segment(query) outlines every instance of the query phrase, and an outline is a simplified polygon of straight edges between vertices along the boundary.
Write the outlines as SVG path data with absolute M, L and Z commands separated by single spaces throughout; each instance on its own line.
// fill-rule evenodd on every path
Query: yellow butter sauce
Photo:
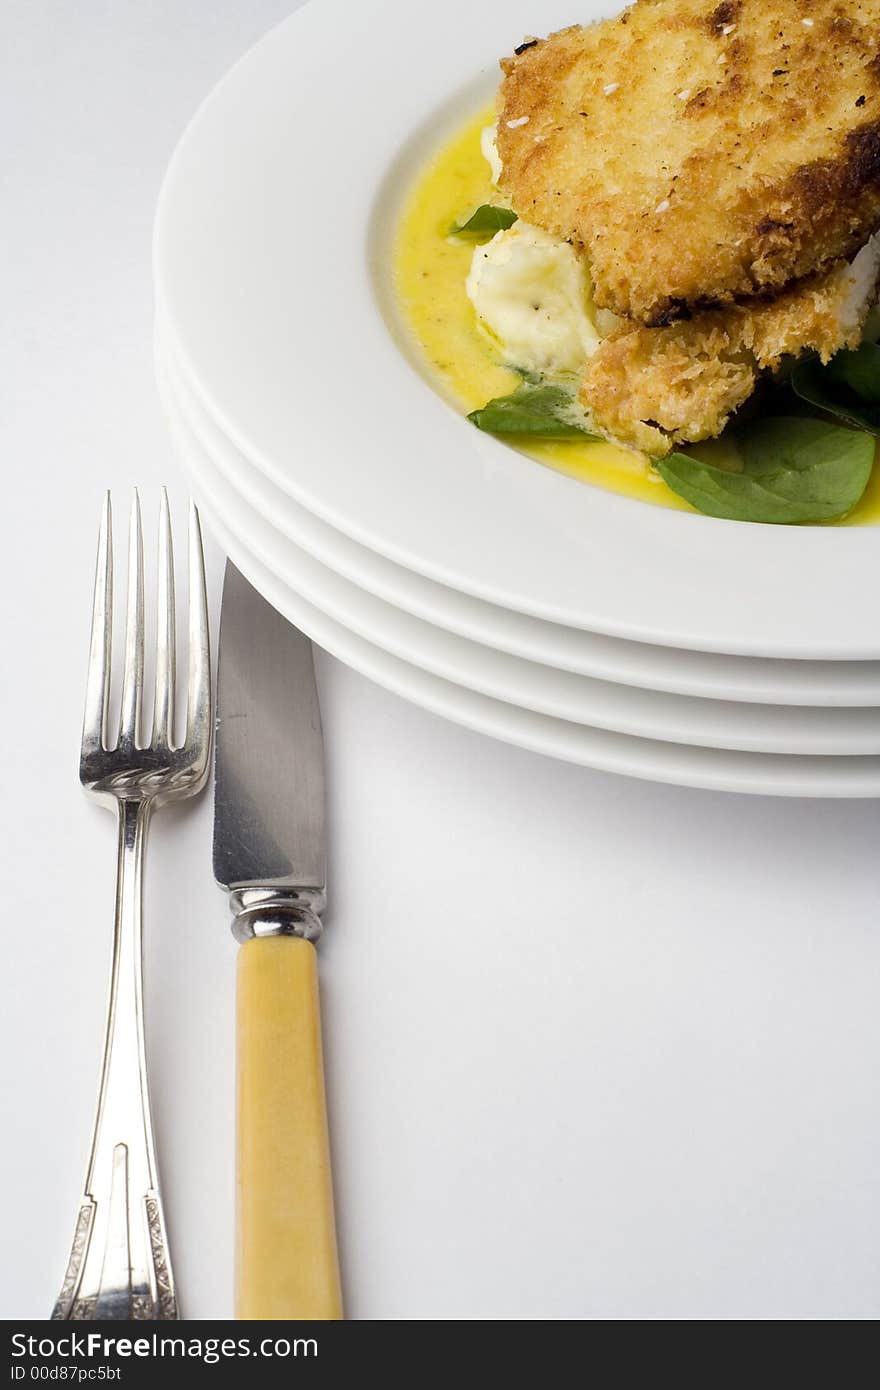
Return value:
M 441 390 L 467 413 L 516 388 L 520 378 L 506 366 L 480 330 L 464 287 L 474 249 L 472 242 L 450 238 L 449 229 L 481 204 L 498 200 L 480 146 L 481 130 L 495 119 L 490 106 L 468 122 L 425 168 L 408 197 L 398 231 L 394 253 L 395 284 L 403 316 Z M 666 486 L 645 455 L 601 441 L 549 440 L 516 444 L 522 452 L 559 471 L 614 492 L 670 508 L 694 510 Z M 857 508 L 839 525 L 880 522 L 880 469 L 875 467 L 870 483 Z

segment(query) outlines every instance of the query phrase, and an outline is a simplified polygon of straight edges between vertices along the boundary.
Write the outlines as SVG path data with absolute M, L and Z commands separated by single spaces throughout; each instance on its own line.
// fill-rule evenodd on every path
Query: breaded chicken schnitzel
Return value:
M 674 445 L 718 436 L 732 413 L 752 394 L 761 370 L 777 368 L 784 357 L 812 349 L 826 362 L 839 348 L 856 348 L 880 279 L 880 238 L 874 238 L 855 258 L 781 293 L 772 300 L 699 313 L 689 320 L 657 328 L 622 323 L 612 336 L 606 337 L 588 362 L 579 395 L 595 426 L 616 439 L 660 457 Z
M 582 248 L 589 258 L 597 305 L 649 325 L 664 325 L 693 311 L 778 292 L 790 283 L 852 255 L 880 225 L 880 0 L 639 0 L 614 20 L 565 30 L 524 46 L 503 64 L 497 143 L 502 165 L 500 183 L 520 217 Z

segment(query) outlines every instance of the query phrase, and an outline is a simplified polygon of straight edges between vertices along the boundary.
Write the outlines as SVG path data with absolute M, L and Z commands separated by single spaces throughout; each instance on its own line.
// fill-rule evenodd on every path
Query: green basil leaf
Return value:
M 460 225 L 453 225 L 449 233 L 453 235 L 468 236 L 480 240 L 490 240 L 498 231 L 509 228 L 517 219 L 517 214 L 507 208 L 485 204 L 478 207 L 469 219 Z
M 792 372 L 791 385 L 800 398 L 857 428 L 880 435 L 880 345 L 864 342 L 856 351 L 839 351 L 825 367 L 814 356 L 796 363 Z
M 577 424 L 573 398 L 564 388 L 553 385 L 537 385 L 525 381 L 508 395 L 490 400 L 485 406 L 470 413 L 467 418 L 481 430 L 495 434 L 521 434 L 557 438 L 596 438 Z
M 777 417 L 755 421 L 734 434 L 742 466 L 739 471 L 718 468 L 693 456 L 677 452 L 657 461 L 658 471 L 671 489 L 705 514 L 728 519 L 770 523 L 790 523 L 829 520 L 844 515 L 855 506 L 869 481 L 874 459 L 874 439 L 869 435 L 818 419 Z

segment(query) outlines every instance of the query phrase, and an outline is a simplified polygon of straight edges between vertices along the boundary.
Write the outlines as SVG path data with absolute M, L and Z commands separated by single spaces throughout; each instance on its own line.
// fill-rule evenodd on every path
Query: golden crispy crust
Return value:
M 666 327 L 623 327 L 615 336 L 605 339 L 589 362 L 579 394 L 595 425 L 612 438 L 661 457 L 676 443 L 693 442 L 719 435 L 733 412 L 751 395 L 761 370 L 778 368 L 782 358 L 810 348 L 826 360 L 842 347 L 856 347 L 870 296 L 866 296 L 858 314 L 851 311 L 852 274 L 844 261 L 831 270 L 777 296 L 773 301 L 704 312 Z
M 639 0 L 615 20 L 563 30 L 503 61 L 497 144 L 503 167 L 501 183 L 520 216 L 583 247 L 590 258 L 598 305 L 652 325 L 667 323 L 699 308 L 772 292 L 855 251 L 880 225 L 880 0 Z

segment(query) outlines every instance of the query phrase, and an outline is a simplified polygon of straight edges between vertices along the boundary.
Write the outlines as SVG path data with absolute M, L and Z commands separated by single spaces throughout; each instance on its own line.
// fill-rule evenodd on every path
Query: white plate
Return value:
M 431 623 L 469 639 L 531 661 L 607 681 L 678 694 L 726 700 L 789 705 L 863 706 L 880 705 L 880 662 L 814 662 L 735 657 L 637 643 L 550 623 L 484 602 L 416 574 L 368 550 L 312 514 L 279 489 L 241 454 L 195 397 L 176 358 L 169 330 L 157 321 L 157 351 L 183 419 L 219 469 L 253 509 L 307 553 L 365 590 Z
M 553 718 L 648 739 L 766 753 L 859 756 L 880 754 L 880 710 L 788 708 L 697 699 L 616 685 L 530 663 L 448 633 L 370 595 L 308 555 L 250 509 L 188 429 L 174 403 L 173 390 L 166 379 L 160 384 L 177 448 L 194 479 L 197 495 L 228 534 L 234 534 L 283 585 L 365 640 L 416 667 L 480 693 Z
M 467 727 L 542 754 L 605 771 L 705 789 L 783 796 L 872 798 L 880 795 L 880 758 L 823 758 L 735 752 L 670 744 L 590 728 L 527 711 L 442 680 L 365 641 L 284 584 L 212 513 L 210 503 L 202 499 L 203 516 L 232 560 L 276 608 L 326 650 L 396 694 Z
M 431 10 L 429 26 L 414 22 L 410 0 L 317 0 L 279 26 L 237 64 L 190 123 L 168 170 L 156 218 L 155 269 L 158 297 L 201 397 L 237 446 L 302 505 L 370 549 L 426 576 L 491 602 L 555 622 L 646 642 L 737 654 L 820 659 L 880 658 L 875 596 L 880 578 L 880 531 L 876 528 L 778 527 L 732 523 L 634 502 L 564 477 L 479 433 L 438 396 L 401 349 L 389 287 L 389 241 L 404 191 L 427 154 L 494 88 L 498 59 L 538 23 L 534 0 L 449 0 Z M 570 0 L 543 0 L 539 18 L 542 31 L 572 20 Z M 576 17 L 587 20 L 604 9 L 596 0 L 583 0 Z

